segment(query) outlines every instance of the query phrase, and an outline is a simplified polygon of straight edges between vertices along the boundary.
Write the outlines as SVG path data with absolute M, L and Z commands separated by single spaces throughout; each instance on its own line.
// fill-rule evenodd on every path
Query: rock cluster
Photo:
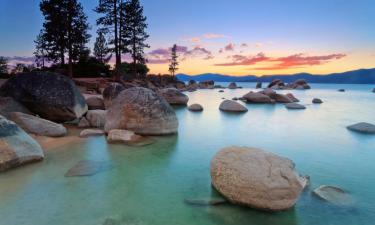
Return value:
M 285 84 L 282 80 L 278 79 L 274 79 L 268 86 L 268 88 L 271 88 L 277 90 L 283 90 L 296 89 L 298 90 L 311 89 L 311 88 L 304 79 L 299 79 L 295 81 L 288 84 Z

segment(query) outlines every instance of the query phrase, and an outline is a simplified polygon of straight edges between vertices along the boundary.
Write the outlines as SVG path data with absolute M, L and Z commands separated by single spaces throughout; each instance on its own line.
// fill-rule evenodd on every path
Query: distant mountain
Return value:
M 182 81 L 186 81 L 193 80 L 198 81 L 213 80 L 217 82 L 270 82 L 275 79 L 280 79 L 287 83 L 292 82 L 298 79 L 304 79 L 310 83 L 326 83 L 349 84 L 375 84 L 375 68 L 371 69 L 362 69 L 340 73 L 335 73 L 324 75 L 317 75 L 306 73 L 301 73 L 290 75 L 267 75 L 259 77 L 253 75 L 241 76 L 235 76 L 209 73 L 196 75 L 177 74 L 177 78 Z

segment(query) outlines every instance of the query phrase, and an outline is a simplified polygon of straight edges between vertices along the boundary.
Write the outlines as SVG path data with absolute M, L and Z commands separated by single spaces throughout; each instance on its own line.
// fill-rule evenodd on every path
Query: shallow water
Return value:
M 179 135 L 158 138 L 155 144 L 143 147 L 130 147 L 119 145 L 108 145 L 103 137 L 90 138 L 82 144 L 76 144 L 46 152 L 46 159 L 42 162 L 0 174 L 0 225 L 78 225 L 126 224 L 137 225 L 162 225 L 209 224 L 237 225 L 244 224 L 265 225 L 330 224 L 335 225 L 372 224 L 375 219 L 375 149 L 375 136 L 357 134 L 347 130 L 345 126 L 364 121 L 375 123 L 375 94 L 371 92 L 373 85 L 334 85 L 312 84 L 312 90 L 302 91 L 281 91 L 291 92 L 307 106 L 307 110 L 297 111 L 289 111 L 282 105 L 246 105 L 249 110 L 246 114 L 231 114 L 220 112 L 218 107 L 223 97 L 230 99 L 247 93 L 255 84 L 243 83 L 244 89 L 230 90 L 220 93 L 216 90 L 202 90 L 188 94 L 190 98 L 189 103 L 201 103 L 205 110 L 201 113 L 193 113 L 184 108 L 175 108 L 180 122 Z M 301 174 L 311 175 L 311 187 L 302 194 L 295 208 L 282 213 L 266 213 L 246 208 L 230 205 L 208 207 L 187 205 L 183 199 L 217 196 L 210 184 L 209 167 L 210 160 L 217 151 L 229 145 L 257 147 L 288 157 L 296 163 L 297 169 Z M 354 200 L 353 207 L 335 207 L 311 195 L 311 190 L 323 184 L 336 185 L 348 191 Z M 102 161 L 112 166 L 91 177 L 64 177 L 65 172 L 81 160 L 89 160 Z M 312 105 L 311 99 L 318 96 L 325 102 L 320 105 Z M 340 88 L 346 88 L 346 92 L 336 92 Z

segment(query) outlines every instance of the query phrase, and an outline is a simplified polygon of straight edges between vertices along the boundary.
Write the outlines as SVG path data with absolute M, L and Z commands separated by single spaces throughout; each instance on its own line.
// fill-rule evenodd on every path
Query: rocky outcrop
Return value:
M 268 86 L 268 88 L 277 89 L 283 89 L 285 87 L 285 83 L 281 80 L 280 79 L 276 79 L 272 81 Z
M 236 89 L 237 88 L 237 84 L 235 82 L 231 82 L 228 86 L 228 89 Z
M 13 122 L 8 120 L 0 115 L 0 171 L 4 171 L 13 168 L 29 163 L 36 162 L 44 159 L 44 155 L 43 150 L 39 144 L 24 131 Z
M 307 108 L 303 105 L 293 102 L 294 103 L 289 103 L 285 104 L 285 106 L 287 109 L 298 110 L 306 109 Z
M 11 113 L 14 112 L 21 112 L 27 114 L 32 114 L 26 107 L 21 104 L 10 97 L 0 97 L 0 115 L 1 115 L 9 119 Z
M 321 104 L 324 102 L 322 100 L 318 98 L 314 98 L 312 101 L 312 103 L 317 104 Z
M 258 93 L 252 92 L 250 92 L 243 96 L 243 98 L 249 103 L 274 103 L 274 100 L 273 100 L 268 96 L 264 94 L 257 92 Z
M 111 83 L 104 89 L 103 94 L 103 99 L 106 110 L 107 109 L 111 106 L 112 102 L 125 88 L 122 84 L 118 83 Z
M 103 130 L 97 129 L 86 129 L 81 131 L 79 136 L 83 138 L 86 138 L 92 136 L 100 136 L 105 135 L 105 132 Z
M 65 76 L 57 74 L 44 72 L 32 72 L 17 75 L 7 80 L 7 82 L 2 85 L 0 89 L 0 96 L 11 97 L 29 109 L 29 110 L 43 118 L 54 121 L 61 122 L 70 121 L 81 117 L 87 110 L 87 106 L 84 98 L 72 80 Z
M 86 115 L 86 118 L 90 125 L 90 127 L 102 128 L 105 126 L 106 120 L 106 115 L 107 111 L 105 110 L 89 110 Z
M 215 82 L 212 80 L 208 80 L 210 81 L 203 81 L 199 82 L 199 88 L 204 89 L 214 89 Z
M 203 107 L 199 104 L 193 104 L 189 106 L 188 109 L 188 110 L 193 111 L 203 111 Z
M 314 190 L 313 193 L 318 197 L 321 199 L 336 205 L 350 205 L 352 204 L 352 200 L 348 193 L 346 192 L 342 189 L 338 187 L 325 185 L 322 185 Z
M 219 108 L 220 110 L 228 112 L 247 112 L 248 110 L 248 109 L 239 103 L 236 102 L 232 100 L 225 100 L 220 104 Z
M 159 95 L 165 99 L 169 104 L 174 105 L 187 105 L 188 101 L 189 101 L 189 97 L 177 89 L 175 88 L 165 88 L 167 89 L 162 89 L 157 92 L 158 94 Z
M 95 110 L 99 109 L 100 110 L 104 110 L 105 108 L 104 101 L 102 97 L 96 96 L 91 96 L 87 98 L 86 101 L 89 110 Z
M 40 118 L 32 115 L 26 114 L 19 112 L 14 112 L 10 114 L 10 119 L 14 122 L 24 130 L 29 133 L 40 135 L 42 136 L 57 137 L 65 136 L 67 134 L 67 130 L 63 125 L 55 123 L 51 121 Z
M 347 127 L 347 129 L 360 133 L 369 134 L 375 134 L 375 125 L 370 123 L 362 122 L 360 123 L 354 124 Z
M 288 94 L 284 95 L 294 102 L 299 102 L 299 98 L 298 100 L 292 93 L 286 93 Z
M 299 79 L 291 83 L 289 83 L 286 87 L 286 88 L 291 89 L 303 90 L 306 89 L 311 89 L 311 88 L 304 79 Z
M 134 131 L 136 133 L 142 135 L 163 135 L 177 133 L 178 121 L 174 111 L 165 99 L 160 97 L 154 92 L 148 89 L 137 87 L 128 89 L 120 93 L 120 95 L 112 102 L 112 106 L 108 109 L 106 117 L 105 131 L 108 132 L 114 129 L 122 129 Z
M 307 180 L 299 176 L 294 169 L 294 163 L 288 159 L 259 149 L 243 147 L 228 147 L 219 151 L 214 157 L 211 162 L 211 173 L 212 183 L 216 190 L 219 192 L 232 203 L 242 205 L 261 210 L 274 211 L 286 210 L 294 206 L 307 182 Z

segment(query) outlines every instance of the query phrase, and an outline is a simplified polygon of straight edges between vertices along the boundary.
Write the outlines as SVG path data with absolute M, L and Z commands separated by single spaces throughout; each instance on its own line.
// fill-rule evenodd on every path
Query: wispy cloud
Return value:
M 196 46 L 192 49 L 188 49 L 188 47 L 184 46 L 177 46 L 177 52 L 180 56 L 182 61 L 185 60 L 189 58 L 201 58 L 204 60 L 214 59 L 212 52 L 201 46 Z M 171 48 L 160 48 L 152 51 L 147 54 L 147 59 L 149 64 L 164 64 L 169 62 L 171 55 Z
M 222 34 L 210 33 L 206 33 L 208 34 L 205 34 L 202 36 L 206 39 L 214 39 L 227 38 L 228 36 Z
M 231 43 L 230 43 L 224 47 L 224 50 L 227 51 L 234 51 L 235 47 L 235 44 Z
M 241 66 L 250 65 L 254 65 L 260 62 L 268 61 L 271 58 L 266 57 L 264 53 L 258 53 L 257 55 L 253 56 L 235 55 L 230 56 L 228 57 L 232 60 L 230 61 L 232 62 L 215 64 L 215 66 Z

